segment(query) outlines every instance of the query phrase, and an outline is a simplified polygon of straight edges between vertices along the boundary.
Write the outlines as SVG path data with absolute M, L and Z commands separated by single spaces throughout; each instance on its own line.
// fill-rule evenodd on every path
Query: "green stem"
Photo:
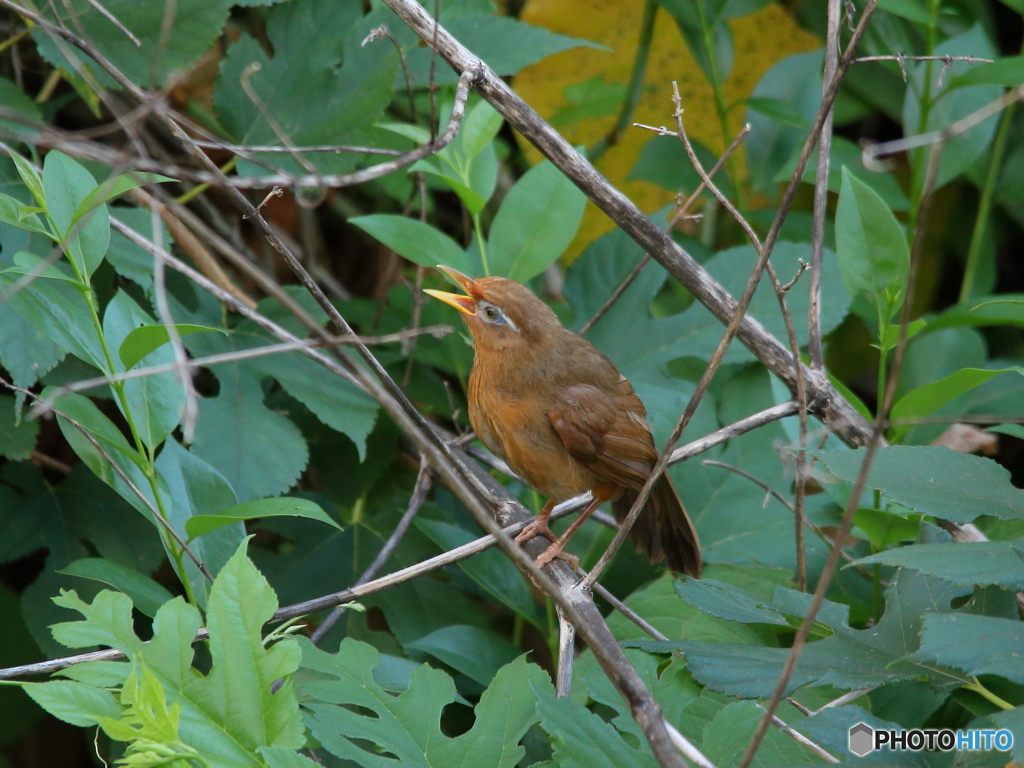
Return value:
M 525 623 L 523 618 L 519 613 L 515 613 L 514 620 L 512 638 L 511 642 L 514 646 L 519 647 L 521 646 Z
M 1016 102 L 1013 102 L 1003 111 L 994 143 L 988 171 L 983 190 L 969 248 L 959 299 L 961 303 L 969 300 L 972 294 L 981 255 L 981 249 L 992 206 L 995 188 L 1002 166 L 1003 156 Z
M 640 98 L 644 82 L 649 59 L 658 6 L 655 0 L 646 0 L 643 13 L 639 38 L 628 88 L 622 103 L 616 123 L 610 132 L 593 146 L 587 153 L 589 161 L 594 164 L 613 146 L 619 142 L 623 133 L 628 129 Z
M 911 198 L 909 215 L 908 240 L 911 244 L 915 241 L 917 223 L 924 190 L 928 153 L 925 147 L 915 150 L 912 159 Z M 933 61 L 928 59 L 925 63 L 925 73 L 922 86 L 923 90 L 920 96 L 920 112 L 916 133 L 921 134 L 926 133 L 933 101 L 932 96 Z M 941 0 L 929 0 L 930 21 L 928 27 L 928 39 L 926 55 L 933 56 L 937 44 L 938 18 Z
M 486 243 L 483 235 L 481 222 L 479 214 L 473 213 L 471 216 L 473 221 L 474 229 L 477 238 L 481 259 L 484 276 L 490 276 L 490 272 L 486 248 Z
M 972 691 L 977 693 L 1001 709 L 1006 710 L 1010 710 L 1015 709 L 1014 705 L 1009 703 L 988 689 L 975 678 L 975 683 L 963 685 L 964 689 Z

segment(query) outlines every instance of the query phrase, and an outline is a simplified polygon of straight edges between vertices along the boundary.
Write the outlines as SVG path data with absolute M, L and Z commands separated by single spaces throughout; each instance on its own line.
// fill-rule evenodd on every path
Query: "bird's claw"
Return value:
M 569 566 L 571 570 L 575 571 L 579 564 L 579 558 L 562 550 L 561 546 L 557 544 L 553 544 L 535 560 L 535 565 L 539 568 L 543 568 L 550 563 L 553 559 L 557 557 L 565 560 Z
M 553 541 L 557 539 L 546 523 L 536 520 L 530 523 L 515 537 L 514 542 L 517 544 L 522 544 L 539 535 L 542 535 L 549 538 Z

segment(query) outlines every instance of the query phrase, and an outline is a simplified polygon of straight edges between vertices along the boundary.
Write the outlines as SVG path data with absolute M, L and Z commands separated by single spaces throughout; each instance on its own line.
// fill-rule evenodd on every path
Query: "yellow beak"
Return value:
M 467 315 L 472 316 L 476 315 L 476 301 L 470 296 L 465 296 L 453 293 L 431 289 L 424 289 L 425 293 L 446 303 Z M 469 293 L 476 282 L 455 269 L 442 265 L 436 267 L 445 273 L 461 287 Z

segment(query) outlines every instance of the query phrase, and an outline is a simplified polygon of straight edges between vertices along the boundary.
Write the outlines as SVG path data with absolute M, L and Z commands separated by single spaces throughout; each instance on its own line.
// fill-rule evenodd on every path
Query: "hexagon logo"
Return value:
M 861 758 L 874 751 L 874 747 L 873 728 L 863 722 L 859 722 L 849 729 L 848 740 L 849 751 Z

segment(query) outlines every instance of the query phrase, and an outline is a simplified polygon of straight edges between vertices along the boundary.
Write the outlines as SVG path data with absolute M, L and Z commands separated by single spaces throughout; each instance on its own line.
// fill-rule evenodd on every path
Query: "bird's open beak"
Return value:
M 476 314 L 476 300 L 470 296 L 465 296 L 453 293 L 431 289 L 424 289 L 425 293 L 450 305 L 466 315 L 472 316 Z M 439 264 L 437 268 L 445 273 L 469 294 L 475 286 L 475 281 L 457 270 Z

